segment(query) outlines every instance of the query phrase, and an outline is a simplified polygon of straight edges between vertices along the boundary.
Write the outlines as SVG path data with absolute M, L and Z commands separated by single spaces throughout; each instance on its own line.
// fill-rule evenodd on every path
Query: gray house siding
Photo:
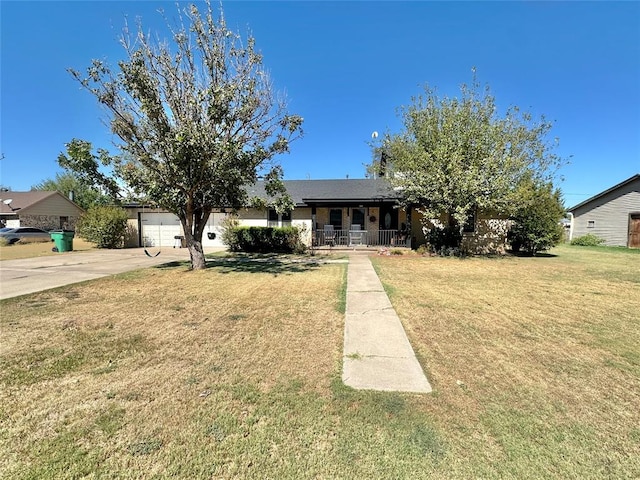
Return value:
M 584 235 L 591 234 L 605 240 L 605 245 L 614 246 L 628 246 L 629 240 L 629 233 L 630 213 L 640 213 L 640 176 L 635 176 L 628 181 L 576 206 L 570 210 L 573 214 L 571 238 L 579 237 Z

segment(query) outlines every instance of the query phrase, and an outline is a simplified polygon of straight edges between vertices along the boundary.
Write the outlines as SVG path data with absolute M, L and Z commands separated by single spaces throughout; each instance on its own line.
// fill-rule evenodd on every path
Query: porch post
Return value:
M 410 205 L 406 207 L 407 225 L 406 224 L 407 229 L 407 233 L 406 246 L 410 248 L 414 248 L 413 243 L 413 235 L 411 218 L 412 214 L 412 210 L 411 205 Z

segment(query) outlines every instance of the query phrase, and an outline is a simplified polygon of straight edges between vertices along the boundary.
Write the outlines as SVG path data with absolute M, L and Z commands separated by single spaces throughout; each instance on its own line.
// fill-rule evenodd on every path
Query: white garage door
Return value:
M 141 224 L 142 246 L 147 247 L 173 247 L 176 243 L 175 236 L 182 235 L 182 229 L 178 217 L 170 213 L 141 213 Z

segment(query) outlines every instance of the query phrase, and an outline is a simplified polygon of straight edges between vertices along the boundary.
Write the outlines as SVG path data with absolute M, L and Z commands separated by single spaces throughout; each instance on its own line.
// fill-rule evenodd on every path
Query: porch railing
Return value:
M 410 246 L 409 236 L 405 234 L 401 234 L 398 230 L 381 230 L 372 232 L 364 230 L 335 230 L 331 231 L 317 230 L 313 234 L 314 246 L 320 247 L 327 246 L 331 247 L 338 246 L 356 247 L 354 246 L 406 247 Z

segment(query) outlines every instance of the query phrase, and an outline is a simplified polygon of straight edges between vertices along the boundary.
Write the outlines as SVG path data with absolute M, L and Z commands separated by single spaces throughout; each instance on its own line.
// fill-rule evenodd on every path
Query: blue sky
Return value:
M 640 172 L 640 2 L 320 2 L 226 1 L 223 6 L 228 25 L 243 35 L 251 31 L 277 88 L 287 93 L 290 112 L 304 116 L 305 137 L 291 145 L 291 153 L 280 158 L 287 179 L 363 178 L 371 154 L 367 144 L 373 131 L 397 132 L 402 128 L 396 108 L 409 103 L 427 83 L 447 95 L 457 95 L 461 83 L 470 82 L 474 65 L 481 83 L 489 84 L 500 108 L 516 105 L 556 122 L 551 135 L 561 138 L 558 153 L 572 159 L 562 170 L 565 205 L 569 207 Z M 127 15 L 130 20 L 140 17 L 147 30 L 164 32 L 164 22 L 156 10 L 163 7 L 169 16 L 175 15 L 175 2 L 148 1 L 118 2 L 5 1 L 0 2 L 1 32 L 1 85 L 0 150 L 6 157 L 0 161 L 0 183 L 14 190 L 25 190 L 60 171 L 55 159 L 73 137 L 91 141 L 95 146 L 113 150 L 113 139 L 103 123 L 105 115 L 91 95 L 81 90 L 65 68 L 84 69 L 94 57 L 115 64 L 124 54 L 117 41 Z

